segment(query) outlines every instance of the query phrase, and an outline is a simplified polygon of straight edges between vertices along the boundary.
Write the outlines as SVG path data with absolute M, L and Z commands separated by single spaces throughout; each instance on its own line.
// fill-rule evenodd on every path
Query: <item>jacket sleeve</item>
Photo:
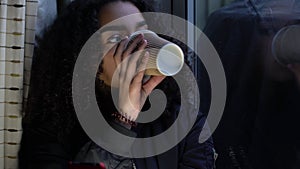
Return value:
M 55 136 L 50 135 L 46 129 L 38 128 L 23 128 L 23 133 L 20 147 L 19 156 L 19 168 L 22 169 L 68 169 L 68 163 L 70 159 L 70 155 L 66 152 L 66 147 L 59 143 Z
M 210 131 L 208 127 L 203 127 L 205 122 L 205 117 L 203 116 L 198 116 L 197 120 L 191 131 L 190 131 L 185 140 L 183 147 L 183 151 L 180 162 L 179 167 L 179 169 L 213 169 L 214 167 L 214 158 L 215 154 L 214 150 L 213 143 L 211 136 Z M 199 137 L 201 132 L 203 133 L 200 135 L 206 135 L 208 139 L 204 140 L 203 144 L 199 142 Z

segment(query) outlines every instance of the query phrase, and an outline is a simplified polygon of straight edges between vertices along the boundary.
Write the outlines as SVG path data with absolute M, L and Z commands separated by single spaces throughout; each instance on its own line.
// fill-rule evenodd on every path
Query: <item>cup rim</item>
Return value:
M 157 55 L 156 62 L 157 69 L 162 75 L 167 76 L 173 76 L 177 74 L 182 68 L 184 64 L 184 55 L 182 49 L 177 45 L 173 43 L 168 43 L 164 45 L 160 50 Z M 161 55 L 159 54 L 162 52 L 163 48 L 169 47 L 167 46 L 172 46 L 176 48 L 177 48 L 177 49 L 180 53 L 181 59 L 180 57 L 181 62 L 180 63 L 180 67 L 175 71 L 168 74 L 165 73 L 161 71 L 161 68 L 159 67 L 158 60 Z

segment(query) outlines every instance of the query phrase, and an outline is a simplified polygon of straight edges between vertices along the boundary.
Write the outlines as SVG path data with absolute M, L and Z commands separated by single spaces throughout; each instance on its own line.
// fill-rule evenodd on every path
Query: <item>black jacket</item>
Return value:
M 65 139 L 63 143 L 56 138 L 54 133 L 48 130 L 47 124 L 41 125 L 44 127 L 23 126 L 24 130 L 19 155 L 19 163 L 20 169 L 68 169 L 68 162 L 73 160 L 76 155 L 85 144 L 90 140 L 78 123 L 75 128 L 74 126 L 73 132 Z M 189 133 L 179 144 L 168 151 L 157 156 L 147 158 L 133 159 L 135 164 L 138 169 L 177 169 L 175 168 L 184 169 L 212 169 L 214 164 L 214 157 L 213 144 L 211 139 L 201 144 L 198 143 L 200 133 L 205 120 L 204 116 L 199 116 L 191 131 Z M 171 124 L 176 117 L 165 116 L 163 115 L 153 122 L 149 123 L 150 124 L 139 125 L 136 130 L 140 137 L 147 137 L 151 135 L 159 134 L 167 129 L 168 123 Z

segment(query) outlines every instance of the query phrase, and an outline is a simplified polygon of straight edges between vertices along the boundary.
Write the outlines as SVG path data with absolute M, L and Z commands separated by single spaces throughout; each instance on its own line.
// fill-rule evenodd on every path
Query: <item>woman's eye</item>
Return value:
M 121 41 L 122 40 L 122 36 L 120 35 L 115 35 L 111 36 L 109 39 L 108 37 L 107 43 L 117 43 Z

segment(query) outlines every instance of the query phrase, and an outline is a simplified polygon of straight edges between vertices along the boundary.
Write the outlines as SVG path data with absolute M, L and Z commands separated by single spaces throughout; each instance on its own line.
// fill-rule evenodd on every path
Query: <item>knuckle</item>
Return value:
M 125 50 L 127 51 L 123 52 L 123 56 L 124 58 L 130 55 L 131 52 L 129 50 Z

